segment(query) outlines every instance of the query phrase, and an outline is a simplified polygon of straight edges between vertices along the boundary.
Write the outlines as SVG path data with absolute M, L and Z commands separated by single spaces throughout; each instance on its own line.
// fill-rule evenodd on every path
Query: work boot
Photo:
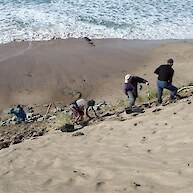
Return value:
M 168 102 L 171 103 L 175 103 L 176 102 L 176 98 L 174 97 L 170 97 Z
M 158 100 L 156 103 L 156 106 L 158 106 L 162 104 L 162 100 Z
M 176 94 L 176 99 L 179 100 L 183 98 L 183 97 L 178 94 Z
M 129 107 L 125 108 L 126 115 L 127 114 L 128 114 L 132 113 L 132 108 L 130 107 Z

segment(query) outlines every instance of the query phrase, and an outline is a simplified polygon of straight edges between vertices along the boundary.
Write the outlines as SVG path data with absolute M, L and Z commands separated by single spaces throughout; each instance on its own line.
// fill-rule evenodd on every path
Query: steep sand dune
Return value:
M 96 193 L 100 192 L 111 193 L 138 192 L 143 193 L 152 192 L 161 193 L 165 192 L 170 193 L 193 193 L 192 177 L 193 173 L 193 160 L 192 156 L 193 138 L 192 120 L 193 112 L 192 97 L 164 107 L 159 107 L 160 111 L 154 112 L 152 108 L 142 114 L 132 118 L 129 115 L 121 114 L 126 121 L 116 121 L 111 118 L 98 124 L 88 126 L 80 130 L 84 135 L 72 137 L 73 133 L 64 133 L 56 131 L 34 140 L 28 140 L 0 151 L 0 193 L 7 193 L 29 192 L 34 193 L 73 193 L 77 192 L 82 193 Z
M 123 113 L 119 115 L 119 119 L 111 116 L 98 123 L 92 123 L 80 130 L 85 135 L 74 136 L 70 133 L 63 133 L 57 129 L 57 124 L 53 121 L 52 130 L 44 136 L 26 140 L 21 143 L 0 150 L 0 193 L 9 193 L 27 192 L 36 193 L 96 193 L 94 192 L 117 193 L 133 192 L 148 193 L 152 192 L 159 193 L 189 193 L 193 192 L 192 178 L 193 174 L 192 157 L 193 137 L 193 110 L 193 96 L 168 105 L 149 108 L 146 112 L 135 117 Z M 126 100 L 123 90 L 123 78 L 125 74 L 129 73 L 143 77 L 150 81 L 151 90 L 156 89 L 155 83 L 157 76 L 153 73 L 156 67 L 165 62 L 169 58 L 173 58 L 175 73 L 173 83 L 178 86 L 185 85 L 193 81 L 192 77 L 193 67 L 193 46 L 192 41 L 160 41 L 92 40 L 92 45 L 85 39 L 69 39 L 65 40 L 56 40 L 44 42 L 18 42 L 0 45 L 0 111 L 16 103 L 27 104 L 41 104 L 60 101 L 67 103 L 76 97 L 76 91 L 81 91 L 84 97 L 98 99 L 111 100 L 112 104 L 121 99 Z M 46 122 L 40 123 L 40 128 L 46 128 Z M 12 128 L 20 129 L 20 125 L 12 125 Z M 33 125 L 27 124 L 27 126 L 33 129 Z
M 186 83 L 192 79 L 191 72 L 193 69 L 193 46 L 191 42 L 177 41 L 141 41 L 135 40 L 131 41 L 125 40 L 92 40 L 95 46 L 91 45 L 86 39 L 69 39 L 65 40 L 56 40 L 41 42 L 16 42 L 0 45 L 0 101 L 1 99 L 0 108 L 1 110 L 11 105 L 19 103 L 24 104 L 40 104 L 55 101 L 64 101 L 67 103 L 73 100 L 75 91 L 81 91 L 86 98 L 90 97 L 110 100 L 121 99 L 125 97 L 122 90 L 123 86 L 123 78 L 126 73 L 142 76 L 150 81 L 154 88 L 156 77 L 153 73 L 154 69 L 160 64 L 165 62 L 168 58 L 172 57 L 176 62 L 174 66 L 176 72 L 174 81 L 179 85 Z

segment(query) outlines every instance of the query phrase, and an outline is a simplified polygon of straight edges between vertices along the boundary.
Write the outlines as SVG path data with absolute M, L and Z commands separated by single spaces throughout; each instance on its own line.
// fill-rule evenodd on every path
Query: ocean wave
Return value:
M 4 43 L 12 41 L 18 41 L 47 40 L 55 38 L 60 38 L 62 39 L 70 37 L 80 38 L 86 36 L 90 38 L 113 38 L 136 39 L 193 39 L 193 34 L 191 33 L 193 30 L 193 0 L 171 0 L 168 2 L 164 0 L 146 0 L 142 1 L 136 0 L 124 0 L 120 1 L 114 0 L 98 0 L 94 1 L 90 0 L 8 0 L 0 0 L 0 43 Z

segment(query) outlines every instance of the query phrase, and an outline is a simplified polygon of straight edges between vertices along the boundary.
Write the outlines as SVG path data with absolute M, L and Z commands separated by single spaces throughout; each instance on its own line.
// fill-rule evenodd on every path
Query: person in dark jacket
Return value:
M 26 114 L 21 105 L 17 105 L 17 107 L 16 108 L 12 108 L 10 111 L 10 114 L 14 114 L 16 116 L 16 120 L 18 123 L 22 123 L 21 122 L 26 120 Z
M 161 65 L 153 72 L 158 75 L 157 84 L 158 93 L 157 94 L 157 100 L 158 104 L 161 104 L 162 102 L 163 89 L 171 90 L 170 91 L 170 100 L 173 100 L 174 98 L 177 94 L 177 87 L 176 87 L 172 85 L 172 81 L 174 73 L 174 69 L 172 67 L 174 62 L 173 59 L 168 59 L 166 64 Z
M 133 107 L 138 96 L 138 83 L 144 83 L 148 85 L 149 85 L 148 81 L 140 77 L 136 76 L 132 76 L 129 74 L 128 73 L 125 77 L 124 92 L 127 96 L 129 98 L 129 102 L 127 110 L 132 110 L 132 106 Z

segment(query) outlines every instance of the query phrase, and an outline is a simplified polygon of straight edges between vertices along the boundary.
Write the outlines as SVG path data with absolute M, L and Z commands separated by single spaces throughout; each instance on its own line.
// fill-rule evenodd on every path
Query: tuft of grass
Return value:
M 188 84 L 188 86 L 193 86 L 193 81 L 190 81 Z
M 150 90 L 150 96 L 148 100 L 148 96 L 146 91 L 146 93 L 139 94 L 139 95 L 136 102 L 138 104 L 150 102 L 148 101 L 150 98 L 150 101 L 157 100 L 157 89 L 153 89 L 155 90 Z M 164 89 L 162 97 L 163 99 L 167 97 L 168 96 L 170 92 L 168 90 Z
M 112 108 L 116 109 L 120 109 L 119 110 L 125 107 L 125 105 L 126 105 L 124 100 L 118 100 L 120 101 L 116 101 L 118 102 L 113 105 L 112 106 L 111 104 Z
M 136 102 L 140 104 L 140 103 L 144 103 L 148 102 L 149 98 L 151 100 L 149 101 L 154 100 L 155 100 L 157 96 L 157 91 L 155 88 L 154 90 L 150 90 L 150 95 L 148 100 L 148 95 L 147 91 L 144 93 L 139 94 L 139 95 Z
M 48 128 L 50 128 L 50 130 L 56 129 L 66 124 L 73 124 L 71 117 L 71 114 L 69 113 L 59 112 L 61 113 L 58 113 L 56 118 L 50 122 L 48 124 Z

